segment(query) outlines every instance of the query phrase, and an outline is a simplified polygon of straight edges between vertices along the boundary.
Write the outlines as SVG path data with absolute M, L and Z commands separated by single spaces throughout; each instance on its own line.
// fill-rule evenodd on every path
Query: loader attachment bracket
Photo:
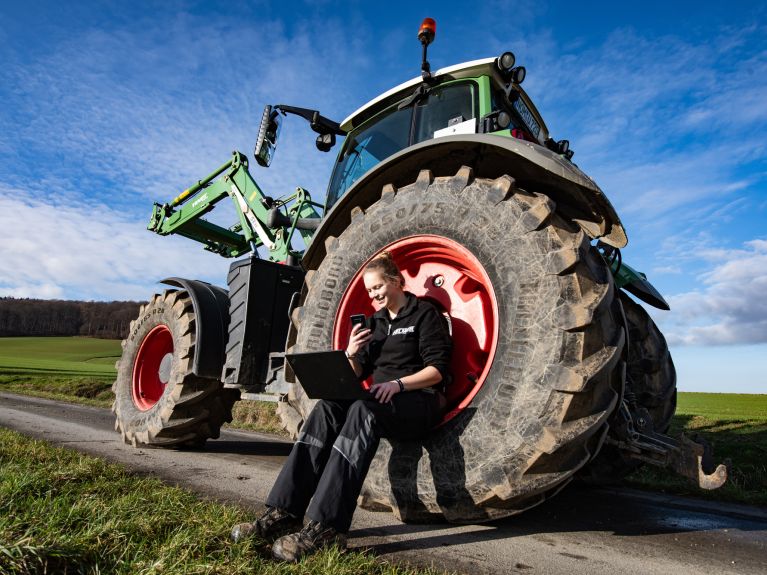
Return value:
M 721 487 L 727 480 L 727 463 L 714 465 L 712 446 L 704 439 L 696 435 L 691 438 L 683 434 L 677 439 L 655 432 L 652 426 L 652 419 L 645 408 L 632 409 L 627 402 L 623 401 L 606 442 L 618 448 L 623 455 L 629 458 L 660 467 L 667 467 L 696 483 L 701 489 L 712 490 Z

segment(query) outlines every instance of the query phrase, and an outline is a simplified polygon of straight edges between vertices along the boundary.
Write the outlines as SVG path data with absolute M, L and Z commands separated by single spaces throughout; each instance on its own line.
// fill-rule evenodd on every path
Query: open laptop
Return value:
M 343 350 L 285 354 L 286 359 L 295 373 L 299 382 L 309 398 L 314 399 L 347 400 L 372 399 L 373 395 L 363 387 L 348 360 Z

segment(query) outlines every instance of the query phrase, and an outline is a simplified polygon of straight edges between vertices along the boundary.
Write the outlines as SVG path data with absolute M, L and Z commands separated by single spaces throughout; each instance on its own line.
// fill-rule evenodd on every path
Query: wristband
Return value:
M 344 350 L 345 356 L 346 354 L 347 359 L 352 359 L 356 358 L 356 354 L 348 354 L 350 353 L 346 350 Z
M 395 379 L 395 381 L 399 386 L 399 392 L 404 392 L 405 390 L 404 384 L 403 383 L 401 379 Z

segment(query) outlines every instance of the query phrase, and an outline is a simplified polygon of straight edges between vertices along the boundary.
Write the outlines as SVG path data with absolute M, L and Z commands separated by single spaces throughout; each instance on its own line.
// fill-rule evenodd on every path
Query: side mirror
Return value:
M 268 167 L 272 161 L 276 148 L 277 141 L 281 127 L 282 120 L 278 111 L 272 109 L 272 106 L 268 105 L 264 108 L 254 153 L 254 156 L 257 163 L 264 167 Z

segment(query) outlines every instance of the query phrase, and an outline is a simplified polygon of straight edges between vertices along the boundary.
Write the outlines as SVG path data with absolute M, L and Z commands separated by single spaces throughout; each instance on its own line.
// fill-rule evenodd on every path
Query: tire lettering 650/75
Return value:
M 162 306 L 155 308 L 145 315 L 138 321 L 130 335 L 131 342 L 133 341 L 141 328 L 144 324 L 154 316 L 165 312 L 165 307 Z
M 430 201 L 423 203 L 414 203 L 409 208 L 403 207 L 399 208 L 395 213 L 388 211 L 379 218 L 372 221 L 369 229 L 371 233 L 375 233 L 382 227 L 390 226 L 395 221 L 399 221 L 417 215 L 423 215 L 431 212 L 437 215 L 442 215 L 446 213 L 447 207 L 446 203 L 442 202 L 431 203 Z

